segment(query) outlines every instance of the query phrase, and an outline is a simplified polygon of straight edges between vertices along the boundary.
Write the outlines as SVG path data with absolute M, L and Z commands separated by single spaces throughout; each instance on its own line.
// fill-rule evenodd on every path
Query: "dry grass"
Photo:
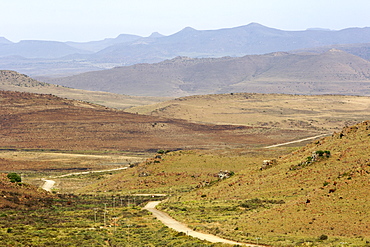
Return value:
M 137 150 L 182 146 L 188 148 L 205 147 L 209 150 L 171 152 L 160 157 L 154 158 L 123 172 L 70 177 L 58 181 L 59 188 L 70 187 L 72 191 L 82 193 L 167 193 L 174 195 L 165 206 L 171 214 L 195 228 L 245 242 L 253 241 L 262 236 L 265 244 L 289 246 L 311 241 L 318 245 L 339 245 L 340 241 L 363 247 L 370 238 L 369 198 L 370 154 L 370 122 L 365 122 L 345 129 L 319 141 L 314 142 L 299 150 L 285 147 L 263 149 L 257 147 L 272 143 L 288 141 L 308 133 L 312 134 L 337 128 L 340 123 L 349 123 L 367 117 L 368 98 L 356 97 L 322 96 L 318 98 L 321 105 L 309 96 L 287 96 L 281 95 L 263 96 L 270 100 L 266 103 L 261 99 L 262 95 L 239 95 L 203 96 L 196 102 L 205 106 L 204 99 L 212 102 L 204 112 L 194 105 L 194 111 L 186 117 L 200 115 L 199 120 L 207 118 L 211 121 L 215 112 L 207 114 L 218 107 L 223 111 L 230 108 L 219 106 L 218 101 L 231 105 L 237 120 L 241 121 L 240 111 L 247 112 L 248 104 L 254 107 L 248 119 L 259 122 L 258 112 L 268 119 L 266 128 L 252 128 L 233 125 L 218 126 L 206 124 L 191 124 L 185 121 L 169 120 L 151 116 L 143 116 L 108 110 L 96 105 L 58 99 L 53 96 L 3 92 L 0 98 L 1 102 L 3 144 L 12 148 L 61 149 L 79 150 L 80 154 L 68 153 L 4 151 L 0 153 L 0 163 L 2 171 L 41 172 L 46 175 L 70 173 L 70 169 L 91 169 L 131 162 L 122 151 L 133 147 Z M 256 198 L 267 201 L 284 200 L 284 204 L 267 203 L 249 211 L 242 204 Z M 317 150 L 329 150 L 332 156 L 304 165 L 300 165 Z M 235 175 L 225 181 L 217 182 L 217 173 L 221 170 L 234 171 Z M 265 170 L 260 170 L 263 160 L 277 158 L 277 165 Z M 294 128 L 288 129 L 290 122 L 283 122 L 289 117 L 298 119 Z M 320 235 L 327 235 L 329 240 L 317 241 Z M 341 104 L 352 108 L 352 112 L 340 108 Z M 233 97 L 240 99 L 239 103 L 233 101 Z M 90 150 L 87 155 L 80 150 Z M 228 120 L 220 117 L 219 122 Z M 307 112 L 309 105 L 313 110 Z
M 109 153 L 96 155 L 91 154 L 62 153 L 27 151 L 0 151 L 0 172 L 14 172 L 21 174 L 23 182 L 37 186 L 42 186 L 44 178 L 50 178 L 56 181 L 53 190 L 63 193 L 70 193 L 99 179 L 106 179 L 116 172 L 114 171 L 95 174 L 89 174 L 81 176 L 71 176 L 63 178 L 57 178 L 57 176 L 73 173 L 112 169 L 116 168 L 129 166 L 145 160 L 148 154 L 125 155 L 121 154 Z
M 195 228 L 200 226 L 204 231 L 213 232 L 217 227 L 219 235 L 245 241 L 261 237 L 266 244 L 290 246 L 306 241 L 317 241 L 322 234 L 330 237 L 320 245 L 328 245 L 333 242 L 339 246 L 339 242 L 346 242 L 363 247 L 370 237 L 370 219 L 368 213 L 370 209 L 369 195 L 370 179 L 370 159 L 368 158 L 370 137 L 370 121 L 355 126 L 346 128 L 342 132 L 313 143 L 291 154 L 280 158 L 277 165 L 265 170 L 259 170 L 260 165 L 251 164 L 231 178 L 223 182 L 210 187 L 205 187 L 177 197 L 172 197 L 166 206 L 171 214 Z M 284 200 L 284 204 L 270 205 L 251 210 L 247 210 L 240 207 L 244 201 L 259 198 L 263 200 Z M 296 166 L 317 150 L 328 150 L 332 153 L 330 158 L 321 158 L 317 161 L 305 166 Z M 220 208 L 225 203 L 228 209 L 208 212 L 207 208 Z M 206 213 L 202 215 L 201 206 Z
M 370 97 L 327 95 L 314 96 L 296 95 L 270 94 L 260 94 L 236 93 L 234 94 L 206 95 L 185 97 L 152 105 L 132 108 L 125 110 L 130 112 L 162 117 L 183 119 L 201 123 L 228 124 L 233 124 L 262 127 L 288 129 L 313 130 L 322 132 L 329 131 L 337 131 L 346 125 L 351 125 L 364 120 L 370 119 Z
M 312 130 L 254 128 L 245 126 L 227 125 L 201 124 L 189 123 L 188 121 L 133 114 L 110 109 L 80 101 L 74 101 L 63 99 L 50 95 L 45 95 L 0 91 L 0 100 L 2 107 L 0 111 L 2 118 L 0 132 L 2 136 L 2 147 L 12 149 L 19 149 L 23 148 L 36 149 L 72 150 L 121 151 L 156 151 L 160 149 L 195 149 L 199 148 L 210 149 L 244 147 L 254 145 L 273 144 L 315 135 L 318 131 Z
M 30 209 L 35 208 L 42 207 L 46 205 L 50 205 L 53 198 L 53 196 L 49 193 L 41 189 L 34 186 L 28 184 L 18 183 L 12 183 L 8 178 L 6 173 L 0 173 L 0 186 L 1 190 L 0 195 L 0 208 L 28 208 Z
M 175 194 L 179 192 L 185 192 L 193 190 L 194 188 L 214 183 L 218 180 L 218 174 L 220 170 L 226 170 L 238 173 L 243 170 L 251 164 L 258 165 L 263 159 L 276 157 L 278 154 L 290 152 L 291 148 L 281 148 L 279 151 L 262 149 L 238 150 L 224 150 L 202 151 L 200 150 L 171 152 L 157 158 L 153 158 L 130 169 L 119 173 L 115 175 L 108 180 L 102 180 L 91 186 L 85 187 L 78 191 L 82 193 L 91 192 L 102 192 L 106 191 L 110 192 L 141 193 L 160 193 Z

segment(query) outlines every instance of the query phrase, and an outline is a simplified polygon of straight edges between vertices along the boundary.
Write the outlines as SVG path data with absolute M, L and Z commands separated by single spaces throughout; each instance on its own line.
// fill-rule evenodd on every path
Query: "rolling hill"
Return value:
M 294 53 L 301 53 L 305 52 L 310 53 L 323 53 L 328 51 L 332 49 L 342 50 L 343 51 L 362 58 L 366 60 L 370 60 L 370 43 L 360 43 L 358 44 L 342 44 L 326 46 L 308 48 L 291 51 L 289 52 Z
M 48 205 L 52 202 L 53 196 L 49 193 L 43 190 L 32 185 L 15 183 L 11 182 L 5 173 L 0 173 L 0 186 L 1 190 L 0 204 L 0 208 L 15 208 L 19 209 L 26 208 L 28 209 L 37 208 Z M 0 216 L 4 218 L 4 215 Z M 0 161 L 2 164 L 2 159 Z
M 83 102 L 59 98 L 50 94 L 46 95 L 6 91 L 0 91 L 0 100 L 2 106 L 0 110 L 1 122 L 0 134 L 2 137 L 1 148 L 6 149 L 93 150 L 102 151 L 107 150 L 130 151 L 156 151 L 160 149 L 198 149 L 241 147 L 246 147 L 252 145 L 270 144 L 292 140 L 317 134 L 317 131 L 283 130 L 232 125 L 194 124 L 184 120 L 177 120 L 133 114 Z
M 288 155 L 278 158 L 276 164 L 261 170 L 262 160 L 260 165 L 251 164 L 237 175 L 213 186 L 207 186 L 171 199 L 165 206 L 170 213 L 188 223 L 190 227 L 202 229 L 207 232 L 214 232 L 218 229 L 218 234 L 230 238 L 239 240 L 254 239 L 262 235 L 261 243 L 283 246 L 317 242 L 313 245 L 320 245 L 327 246 L 332 243 L 346 242 L 359 246 L 366 246 L 370 238 L 369 197 L 370 161 L 368 155 L 370 148 L 370 122 L 366 121 L 356 125 L 347 127 L 329 137 L 314 142 Z M 329 156 L 323 156 L 324 150 L 330 152 Z
M 370 121 L 365 121 L 355 125 L 346 127 L 328 137 L 317 140 L 288 154 L 282 154 L 282 149 L 259 149 L 226 151 L 181 151 L 171 152 L 158 159 L 149 160 L 133 168 L 130 173 L 121 172 L 106 180 L 97 181 L 96 184 L 83 188 L 78 192 L 85 193 L 89 191 L 99 192 L 106 191 L 135 191 L 149 193 L 170 193 L 171 197 L 162 204 L 160 208 L 195 230 L 242 242 L 251 242 L 274 246 L 340 246 L 344 243 L 356 246 L 367 246 L 370 240 L 369 196 L 370 162 L 368 154 L 370 150 Z M 232 176 L 220 181 L 217 175 L 220 169 L 236 172 Z M 266 158 L 274 160 L 271 165 L 263 166 L 263 162 Z
M 14 71 L 0 70 L 0 90 L 16 91 L 23 92 L 35 93 L 52 94 L 64 98 L 86 101 L 112 108 L 123 109 L 135 106 L 151 104 L 166 100 L 166 98 L 150 97 L 138 97 L 118 94 L 103 92 L 81 90 L 59 86 L 60 85 L 55 85 L 38 81 L 26 75 Z
M 200 94 L 245 92 L 264 93 L 317 94 L 333 94 L 370 95 L 370 62 L 361 58 L 336 49 L 332 49 L 322 54 L 311 54 L 303 53 L 299 54 L 279 53 L 274 53 L 262 55 L 251 55 L 238 58 L 227 57 L 194 59 L 186 57 L 179 57 L 154 64 L 140 64 L 116 68 L 109 70 L 90 72 L 69 77 L 52 79 L 47 82 L 80 89 L 110 92 L 133 95 L 150 96 L 182 96 Z
M 370 119 L 370 97 L 331 95 L 298 95 L 276 94 L 265 94 L 235 93 L 231 94 L 202 95 L 183 97 L 151 105 L 130 108 L 125 110 L 128 112 L 169 118 L 182 119 L 198 123 L 227 124 L 233 124 L 260 127 L 315 130 L 325 132 L 331 132 L 340 130 L 343 126 L 356 124 L 356 123 Z

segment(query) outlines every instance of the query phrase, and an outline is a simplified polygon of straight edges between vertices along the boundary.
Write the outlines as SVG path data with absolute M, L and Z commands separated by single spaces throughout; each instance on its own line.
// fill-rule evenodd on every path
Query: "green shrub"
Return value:
M 317 153 L 316 154 L 320 157 L 324 156 L 324 155 L 328 157 L 330 156 L 330 151 L 326 150 L 325 151 L 319 150 L 315 152 Z
M 21 176 L 16 173 L 9 173 L 7 176 L 10 180 L 12 183 L 19 182 L 21 182 Z
M 328 236 L 323 234 L 323 236 L 322 234 L 319 238 L 319 240 L 327 240 L 328 238 Z

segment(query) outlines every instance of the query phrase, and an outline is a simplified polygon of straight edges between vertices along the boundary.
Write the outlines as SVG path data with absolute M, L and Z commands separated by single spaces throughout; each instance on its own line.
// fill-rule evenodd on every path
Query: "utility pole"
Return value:
M 118 218 L 115 216 L 113 217 L 112 218 L 114 222 L 114 233 L 116 233 L 117 227 Z
M 257 246 L 259 244 L 259 240 L 262 238 L 258 237 L 256 238 L 257 242 Z
M 107 203 L 104 203 L 105 207 L 104 214 L 104 225 L 106 228 L 106 215 L 107 207 L 106 209 Z
M 94 221 L 96 224 L 97 218 L 97 208 L 94 208 Z

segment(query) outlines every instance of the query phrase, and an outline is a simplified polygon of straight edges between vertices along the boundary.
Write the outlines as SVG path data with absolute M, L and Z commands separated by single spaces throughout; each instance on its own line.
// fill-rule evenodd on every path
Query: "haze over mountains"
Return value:
M 99 71 L 85 73 L 69 77 L 52 79 L 47 82 L 70 87 L 88 90 L 112 92 L 131 95 L 152 96 L 183 96 L 187 95 L 244 92 L 267 93 L 314 94 L 337 94 L 370 95 L 370 61 L 361 58 L 336 49 L 320 54 L 308 54 L 272 53 L 264 55 L 250 55 L 238 58 L 229 57 L 196 59 L 185 57 L 179 57 L 154 64 L 140 64 Z
M 370 28 L 350 28 L 336 31 L 317 29 L 301 31 L 285 31 L 271 28 L 255 23 L 244 26 L 214 30 L 198 30 L 188 27 L 172 35 L 166 36 L 156 33 L 148 37 L 123 34 L 116 38 L 82 43 L 72 42 L 40 41 L 22 41 L 15 44 L 4 38 L 0 38 L 0 69 L 14 70 L 32 76 L 64 76 L 88 71 L 104 69 L 141 63 L 154 63 L 180 56 L 186 56 L 194 58 L 207 57 L 222 57 L 227 56 L 238 57 L 247 55 L 289 51 L 308 48 L 346 44 L 363 44 L 366 48 L 370 42 Z M 350 53 L 354 50 L 356 54 L 368 59 L 368 50 L 357 46 L 355 48 L 347 47 L 346 51 Z

